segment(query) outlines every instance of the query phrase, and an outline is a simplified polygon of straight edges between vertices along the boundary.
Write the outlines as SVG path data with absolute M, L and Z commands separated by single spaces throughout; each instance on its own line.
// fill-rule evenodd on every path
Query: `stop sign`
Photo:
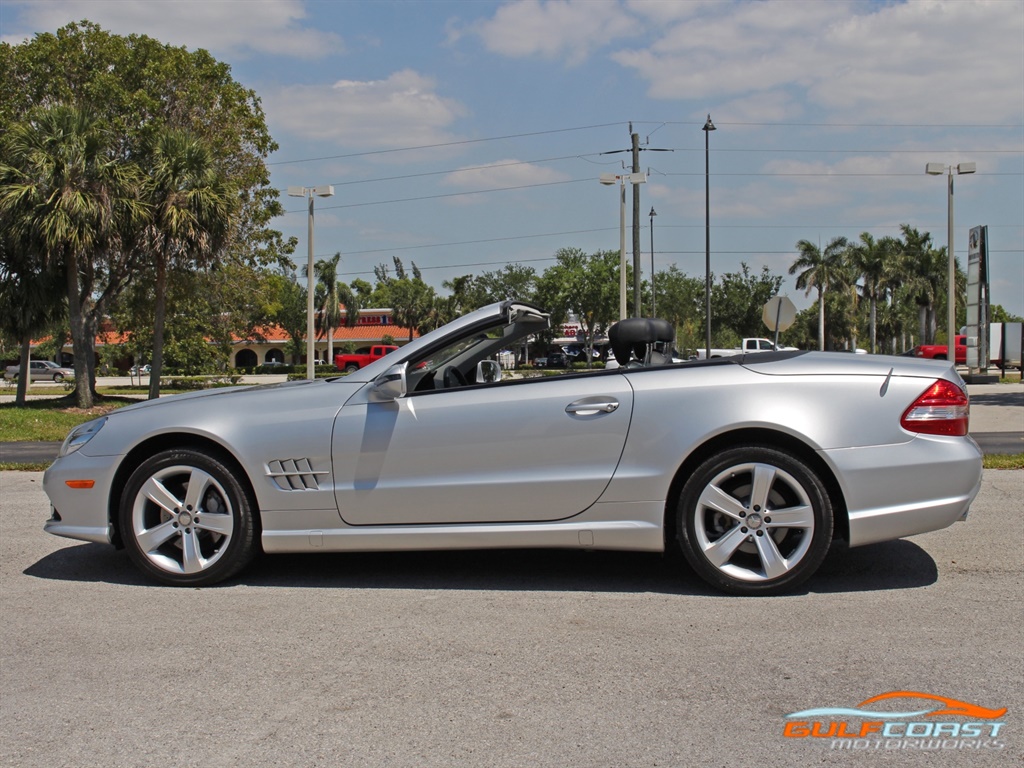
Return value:
M 795 320 L 796 314 L 796 308 L 792 301 L 786 296 L 777 296 L 768 301 L 764 306 L 762 317 L 763 321 L 769 330 L 777 332 L 783 331 L 789 328 Z

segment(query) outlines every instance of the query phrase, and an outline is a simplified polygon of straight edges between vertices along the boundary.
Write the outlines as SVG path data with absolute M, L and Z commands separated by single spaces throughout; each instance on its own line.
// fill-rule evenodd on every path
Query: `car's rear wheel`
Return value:
M 344 370 L 348 373 L 352 373 L 359 370 L 359 366 L 355 364 L 347 364 Z
M 218 457 L 199 450 L 171 449 L 155 455 L 143 463 L 132 475 L 121 498 L 119 522 L 122 538 L 133 562 L 148 575 L 159 581 L 173 585 L 202 586 L 219 582 L 239 572 L 255 555 L 253 503 L 248 493 L 229 468 Z
M 783 592 L 800 584 L 817 570 L 829 548 L 833 527 L 833 512 L 828 494 L 816 472 L 800 459 L 790 453 L 763 445 L 726 450 L 702 463 L 685 484 L 679 498 L 677 525 L 679 544 L 688 563 L 709 584 L 733 594 L 750 595 Z

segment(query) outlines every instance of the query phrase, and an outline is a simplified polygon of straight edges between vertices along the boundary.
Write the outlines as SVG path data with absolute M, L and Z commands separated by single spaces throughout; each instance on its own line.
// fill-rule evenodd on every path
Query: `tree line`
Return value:
M 252 269 L 284 259 L 294 246 L 267 224 L 282 212 L 264 160 L 277 147 L 268 132 L 258 96 L 232 79 L 229 67 L 204 52 L 172 47 L 142 35 L 116 36 L 84 21 L 18 45 L 0 44 L 0 315 L 5 333 L 18 341 L 24 362 L 30 337 L 55 324 L 65 327 L 74 351 L 76 403 L 89 408 L 95 395 L 94 341 L 106 318 L 141 302 L 150 315 L 153 367 L 158 373 L 163 361 L 164 325 L 177 276 L 223 269 Z
M 333 331 L 343 322 L 355 325 L 361 308 L 391 308 L 394 324 L 422 334 L 491 301 L 515 298 L 550 309 L 556 328 L 573 316 L 590 342 L 618 317 L 619 252 L 559 248 L 552 265 L 541 272 L 520 264 L 444 281 L 441 293 L 425 282 L 418 267 L 395 258 L 374 268 L 374 281 L 337 279 L 341 253 L 317 263 L 314 276 L 299 275 L 291 258 L 296 244 L 268 225 L 282 210 L 264 161 L 275 149 L 257 95 L 231 79 L 230 68 L 203 51 L 188 52 L 140 35 L 116 36 L 84 21 L 15 46 L 0 42 L 0 354 L 16 348 L 24 365 L 32 338 L 51 337 L 45 352 L 56 353 L 69 337 L 74 352 L 76 404 L 89 408 L 95 397 L 95 339 L 110 329 L 124 335 L 123 344 L 104 346 L 104 353 L 151 362 L 150 397 L 157 397 L 163 369 L 193 374 L 226 368 L 235 338 L 260 340 L 269 325 L 286 331 L 293 362 L 305 353 L 306 283 L 314 285 L 318 336 L 326 337 L 333 356 Z M 785 343 L 803 348 L 854 348 L 863 343 L 873 352 L 901 352 L 915 341 L 936 342 L 936 318 L 945 315 L 946 249 L 934 247 L 930 236 L 904 224 L 900 237 L 833 238 L 824 247 L 800 239 L 790 273 L 815 302 L 783 336 Z M 760 308 L 780 290 L 785 277 L 742 264 L 739 270 L 711 276 L 712 333 L 715 346 L 732 346 L 745 336 L 764 335 Z M 703 275 L 690 277 L 673 264 L 644 281 L 638 308 L 629 294 L 629 314 L 656 314 L 674 323 L 680 350 L 702 346 L 706 313 Z M 957 270 L 959 322 L 963 322 L 965 276 Z M 27 377 L 20 377 L 18 399 L 23 402 Z

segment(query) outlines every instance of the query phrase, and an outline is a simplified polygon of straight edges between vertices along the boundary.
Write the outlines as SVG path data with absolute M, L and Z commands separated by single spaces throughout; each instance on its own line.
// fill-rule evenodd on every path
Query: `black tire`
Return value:
M 156 580 L 173 586 L 208 586 L 235 575 L 251 561 L 256 552 L 254 517 L 255 504 L 245 487 L 222 460 L 201 450 L 187 449 L 170 449 L 154 455 L 137 468 L 130 478 L 121 497 L 119 515 L 121 537 L 132 560 L 144 573 Z
M 54 383 L 59 383 L 63 381 L 64 381 L 64 375 L 60 373 L 56 373 L 58 374 L 54 374 L 53 379 Z
M 360 369 L 357 364 L 347 364 L 344 370 L 348 373 L 352 373 Z
M 729 449 L 703 462 L 686 482 L 679 498 L 677 509 L 678 544 L 689 565 L 708 583 L 725 592 L 741 595 L 764 595 L 788 591 L 802 583 L 818 569 L 830 546 L 833 529 L 833 511 L 827 491 L 815 471 L 795 455 L 764 445 Z

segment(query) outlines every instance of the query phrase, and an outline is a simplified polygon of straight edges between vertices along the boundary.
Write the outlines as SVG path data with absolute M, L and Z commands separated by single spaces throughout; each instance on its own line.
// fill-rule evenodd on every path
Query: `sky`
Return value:
M 442 281 L 518 263 L 544 271 L 559 248 L 619 249 L 619 188 L 598 183 L 601 174 L 625 172 L 631 131 L 639 134 L 641 171 L 648 175 L 640 190 L 642 270 L 648 277 L 652 256 L 658 272 L 673 263 L 686 274 L 704 277 L 706 212 L 710 219 L 711 270 L 718 275 L 748 267 L 786 276 L 782 289 L 802 309 L 812 303 L 788 273 L 801 238 L 825 245 L 835 237 L 898 235 L 901 223 L 931 233 L 936 247 L 947 245 L 947 178 L 925 175 L 925 163 L 976 163 L 976 174 L 954 176 L 954 252 L 965 265 L 970 227 L 989 226 L 992 302 L 1024 317 L 1024 0 L 917 0 L 910 2 L 773 0 L 571 0 L 374 2 L 316 0 L 0 0 L 0 40 L 14 44 L 85 18 L 116 34 L 142 33 L 170 44 L 205 49 L 231 66 L 234 78 L 260 96 L 278 150 L 267 160 L 287 213 L 273 225 L 298 239 L 297 260 L 304 261 L 308 246 L 306 202 L 286 195 L 288 187 L 334 186 L 334 196 L 315 200 L 314 254 L 320 260 L 341 252 L 340 278 L 373 280 L 373 267 L 397 256 L 443 294 Z M 632 192 L 627 190 L 627 227 L 632 221 Z M 717 130 L 701 130 L 709 114 Z

